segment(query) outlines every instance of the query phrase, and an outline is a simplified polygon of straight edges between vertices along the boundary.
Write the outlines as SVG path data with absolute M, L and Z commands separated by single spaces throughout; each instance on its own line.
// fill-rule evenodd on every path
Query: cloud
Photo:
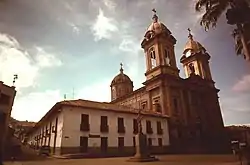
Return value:
M 250 102 L 248 101 L 250 97 L 250 94 L 233 94 L 235 95 L 228 93 L 230 94 L 224 95 L 223 94 L 220 100 L 221 108 L 224 112 L 231 111 L 242 112 L 246 112 L 250 113 Z
M 110 0 L 103 0 L 103 2 L 108 9 L 112 11 L 114 11 L 117 6 L 117 5 L 114 1 Z
M 61 66 L 62 64 L 62 62 L 54 56 L 54 55 L 47 52 L 41 47 L 37 47 L 37 46 L 35 47 L 37 51 L 36 59 L 38 63 L 37 64 L 38 66 L 43 67 Z
M 241 80 L 240 80 L 234 85 L 232 89 L 234 90 L 232 91 L 241 92 L 250 92 L 250 74 L 248 75 L 243 76 Z
M 25 50 L 24 52 L 20 46 L 20 45 L 16 39 L 6 34 L 0 34 L 0 65 L 0 79 L 4 81 L 8 85 L 12 84 L 13 76 L 14 74 L 18 74 L 21 78 L 17 81 L 18 85 L 19 88 L 24 87 L 33 86 L 35 83 L 35 78 L 37 77 L 38 71 L 39 68 L 37 66 L 33 65 L 28 53 Z
M 119 49 L 122 51 L 128 52 L 132 52 L 136 53 L 140 50 L 141 50 L 140 46 L 139 41 L 138 41 L 132 36 L 124 36 L 119 46 Z
M 103 39 L 110 39 L 113 33 L 117 31 L 118 31 L 115 20 L 111 18 L 105 17 L 103 12 L 102 9 L 99 8 L 99 13 L 96 19 L 96 20 L 91 28 L 91 29 L 93 32 L 94 38 L 95 36 L 95 41 L 97 41 Z
M 11 116 L 19 120 L 39 121 L 52 107 L 56 102 L 61 101 L 62 101 L 63 97 L 59 90 L 47 90 L 44 92 L 32 92 L 27 95 L 21 96 L 17 95 L 17 98 L 14 103 L 12 112 Z
M 109 102 L 111 100 L 110 85 L 112 78 L 108 78 L 110 79 L 104 79 L 97 83 L 93 83 L 92 85 L 85 86 L 80 89 L 75 91 L 76 93 L 76 98 L 74 99 L 81 99 L 97 101 L 104 102 Z
M 62 62 L 56 58 L 56 56 L 45 51 L 43 48 L 39 47 L 34 47 L 36 48 L 33 55 L 29 54 L 24 48 L 23 49 L 17 40 L 13 37 L 7 34 L 4 34 L 0 33 L 0 64 L 1 62 L 0 69 L 0 79 L 9 85 L 12 85 L 13 77 L 14 74 L 18 74 L 19 79 L 16 82 L 17 89 L 28 87 L 33 87 L 37 84 L 36 79 L 38 76 L 40 71 L 44 68 L 49 67 L 58 66 L 62 65 Z
M 249 123 L 250 111 L 250 102 L 248 101 L 250 97 L 250 94 L 246 94 L 238 93 L 234 94 L 230 92 L 229 93 L 221 95 L 220 100 L 220 105 L 223 116 L 224 122 L 226 125 L 231 124 Z

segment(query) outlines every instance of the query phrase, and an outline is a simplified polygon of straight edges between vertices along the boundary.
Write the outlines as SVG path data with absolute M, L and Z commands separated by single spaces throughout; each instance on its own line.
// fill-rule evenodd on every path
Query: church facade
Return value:
M 147 134 L 148 138 L 148 143 L 153 153 L 207 153 L 224 152 L 227 147 L 227 141 L 222 116 L 218 99 L 218 94 L 219 90 L 215 87 L 215 83 L 212 78 L 209 63 L 210 56 L 206 50 L 199 42 L 195 41 L 189 29 L 188 40 L 184 48 L 183 55 L 180 60 L 183 66 L 187 78 L 181 78 L 177 66 L 177 61 L 175 55 L 175 48 L 176 40 L 168 28 L 158 20 L 156 12 L 153 17 L 153 21 L 145 33 L 141 46 L 144 50 L 146 61 L 146 70 L 145 74 L 146 80 L 141 88 L 133 91 L 133 82 L 124 72 L 121 65 L 120 73 L 111 81 L 111 102 L 107 103 L 96 102 L 85 100 L 66 100 L 55 104 L 51 109 L 36 125 L 28 134 L 28 143 L 36 148 L 45 145 L 52 147 L 52 154 L 89 153 L 108 151 L 107 153 L 121 153 L 124 151 L 131 154 L 135 152 L 135 146 L 133 138 L 136 133 L 136 118 L 137 114 L 140 110 L 144 116 L 142 120 L 143 133 Z M 124 150 L 124 146 L 131 149 Z
M 146 81 L 142 83 L 145 86 L 133 91 L 133 83 L 128 76 L 124 74 L 122 67 L 119 74 L 114 78 L 111 84 L 111 103 L 143 109 L 145 111 L 152 111 L 169 116 L 170 142 L 173 152 L 214 152 L 226 147 L 225 134 L 224 126 L 218 98 L 218 94 L 219 90 L 215 87 L 215 83 L 212 78 L 209 63 L 210 56 L 206 50 L 199 42 L 195 41 L 189 29 L 189 33 L 188 40 L 184 48 L 183 55 L 180 60 L 183 66 L 185 72 L 186 78 L 180 78 L 176 62 L 175 49 L 176 40 L 168 28 L 158 20 L 156 12 L 153 17 L 153 21 L 146 32 L 141 45 L 144 51 L 146 60 Z

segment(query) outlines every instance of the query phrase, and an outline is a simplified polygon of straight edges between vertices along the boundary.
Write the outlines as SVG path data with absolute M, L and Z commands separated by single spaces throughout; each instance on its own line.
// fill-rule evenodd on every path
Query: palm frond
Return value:
M 229 1 L 227 0 L 199 0 L 196 4 L 196 11 L 200 11 L 203 9 L 205 9 L 204 16 L 203 14 L 202 18 L 200 22 L 200 25 L 204 27 L 206 31 L 209 30 L 210 27 L 215 27 L 218 19 L 221 15 L 226 9 L 229 5 Z

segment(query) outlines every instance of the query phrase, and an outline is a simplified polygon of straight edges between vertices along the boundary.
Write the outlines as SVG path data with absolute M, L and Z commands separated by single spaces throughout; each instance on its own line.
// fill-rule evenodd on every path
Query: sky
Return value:
M 119 72 L 121 61 L 124 66 L 124 71 L 134 83 L 134 89 L 140 88 L 145 80 L 145 65 L 144 52 L 140 45 L 146 30 L 152 21 L 152 8 L 156 9 L 160 21 L 165 24 L 177 40 L 175 51 L 178 67 L 181 71 L 180 76 L 184 78 L 183 67 L 179 61 L 188 36 L 188 27 L 192 30 L 195 40 L 199 41 L 207 50 L 211 56 L 210 64 L 212 75 L 216 86 L 219 90 L 219 100 L 225 125 L 236 124 L 250 124 L 250 69 L 249 64 L 234 52 L 234 41 L 231 35 L 233 27 L 227 24 L 224 15 L 220 18 L 216 28 L 205 32 L 199 23 L 202 14 L 194 11 L 194 0 L 95 0 L 5 0 L 1 0 L 0 5 L 0 80 L 8 85 L 12 85 L 13 75 L 19 74 L 15 84 L 17 92 L 11 116 L 19 120 L 38 121 L 56 102 L 64 100 L 64 94 L 67 99 L 84 99 L 98 101 L 110 101 L 111 97 L 110 90 L 110 84 L 112 80 Z

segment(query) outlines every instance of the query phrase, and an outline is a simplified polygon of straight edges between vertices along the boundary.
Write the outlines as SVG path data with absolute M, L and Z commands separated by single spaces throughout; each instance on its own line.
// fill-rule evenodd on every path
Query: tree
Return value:
M 206 32 L 211 27 L 216 27 L 217 22 L 221 15 L 226 12 L 227 23 L 231 25 L 236 25 L 236 29 L 233 32 L 233 36 L 235 40 L 235 46 L 236 54 L 239 55 L 243 55 L 244 58 L 248 61 L 250 61 L 250 16 L 249 18 L 250 12 L 250 0 L 199 0 L 196 2 L 195 9 L 198 13 L 199 12 L 205 11 L 200 22 L 200 25 L 204 27 Z

